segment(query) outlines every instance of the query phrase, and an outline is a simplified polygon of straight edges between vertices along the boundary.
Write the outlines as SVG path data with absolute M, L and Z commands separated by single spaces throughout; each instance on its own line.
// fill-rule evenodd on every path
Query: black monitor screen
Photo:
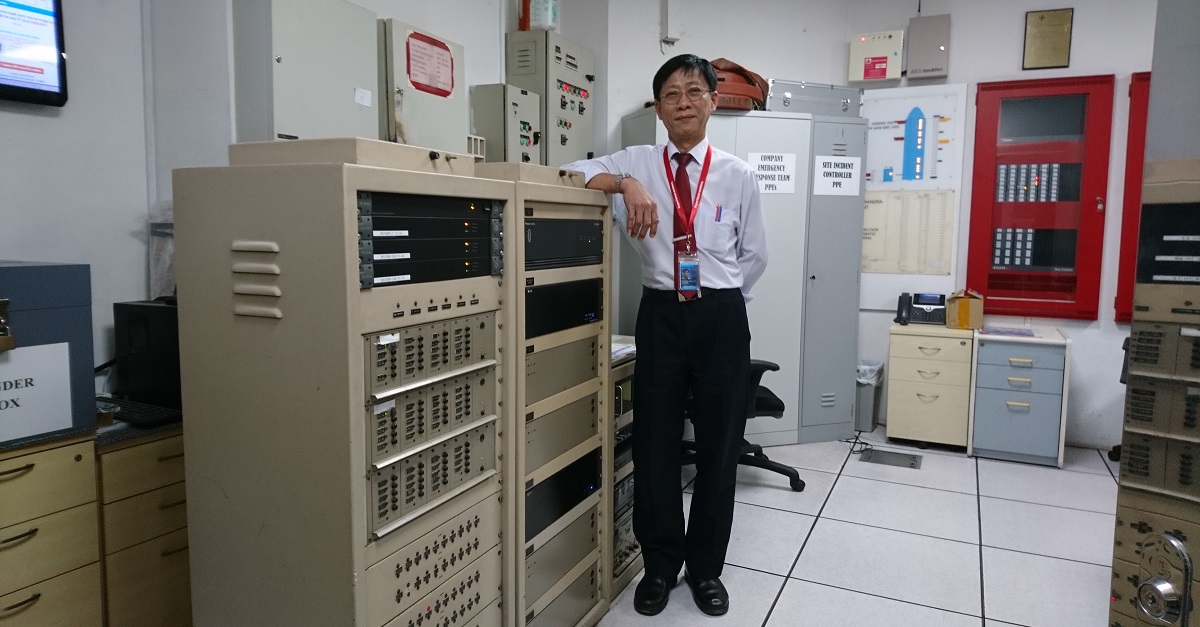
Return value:
M 57 106 L 65 105 L 67 94 L 61 0 L 0 0 L 0 98 Z

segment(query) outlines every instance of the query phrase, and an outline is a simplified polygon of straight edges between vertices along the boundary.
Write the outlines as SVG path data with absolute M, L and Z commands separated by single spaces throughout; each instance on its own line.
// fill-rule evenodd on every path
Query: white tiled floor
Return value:
M 792 492 L 783 476 L 753 468 L 740 467 L 733 533 L 722 578 L 730 592 L 731 610 L 719 625 L 765 627 L 818 626 L 959 627 L 1091 627 L 1107 624 L 1118 465 L 1108 462 L 1104 451 L 1068 447 L 1062 469 L 970 458 L 960 449 L 931 447 L 924 450 L 887 441 L 883 427 L 860 435 L 859 441 L 882 449 L 922 454 L 920 470 L 861 462 L 848 441 L 766 448 L 769 458 L 795 467 L 808 485 L 803 493 Z M 599 626 L 648 625 L 659 627 L 692 627 L 708 618 L 695 607 L 685 583 L 678 585 L 664 614 L 651 618 L 636 615 L 631 605 L 636 579 L 618 598 Z M 686 493 L 693 473 L 685 470 L 683 479 Z

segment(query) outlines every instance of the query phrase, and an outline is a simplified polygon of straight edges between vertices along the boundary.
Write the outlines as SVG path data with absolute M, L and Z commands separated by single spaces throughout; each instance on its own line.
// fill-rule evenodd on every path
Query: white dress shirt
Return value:
M 714 147 L 710 167 L 694 225 L 700 261 L 700 286 L 711 288 L 739 288 L 748 302 L 752 298 L 751 289 L 765 271 L 767 260 L 767 239 L 758 186 L 750 166 L 735 156 Z M 677 166 L 674 156 L 678 151 L 672 142 L 652 146 L 633 146 L 607 156 L 566 164 L 563 169 L 582 171 L 587 182 L 600 173 L 618 174 L 628 173 L 642 183 L 656 203 L 659 224 L 656 236 L 639 240 L 628 235 L 624 202 L 616 195 L 613 199 L 613 214 L 642 259 L 643 285 L 652 289 L 675 290 L 675 254 L 673 242 L 674 202 L 663 161 L 663 152 L 666 147 L 673 176 Z M 709 143 L 706 137 L 689 152 L 693 158 L 686 168 L 694 195 Z

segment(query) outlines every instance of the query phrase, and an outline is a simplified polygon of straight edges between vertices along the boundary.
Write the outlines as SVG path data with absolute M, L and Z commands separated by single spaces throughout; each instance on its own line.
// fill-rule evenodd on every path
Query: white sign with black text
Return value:
M 776 193 L 795 193 L 796 154 L 770 153 L 748 153 L 748 160 L 759 186 L 759 190 L 761 194 Z
M 835 156 L 814 156 L 813 195 L 839 195 L 856 196 L 860 194 L 861 186 L 861 159 L 857 157 Z
M 0 353 L 0 443 L 72 427 L 72 411 L 68 343 L 58 343 L 20 348 Z

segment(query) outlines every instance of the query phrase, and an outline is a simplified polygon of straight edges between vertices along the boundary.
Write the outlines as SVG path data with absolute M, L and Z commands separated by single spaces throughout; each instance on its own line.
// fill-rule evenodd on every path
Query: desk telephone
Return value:
M 897 306 L 897 313 L 894 321 L 902 325 L 906 325 L 910 323 L 933 324 L 944 325 L 946 321 L 945 295 L 941 294 L 920 293 L 912 294 L 905 292 L 900 295 Z

